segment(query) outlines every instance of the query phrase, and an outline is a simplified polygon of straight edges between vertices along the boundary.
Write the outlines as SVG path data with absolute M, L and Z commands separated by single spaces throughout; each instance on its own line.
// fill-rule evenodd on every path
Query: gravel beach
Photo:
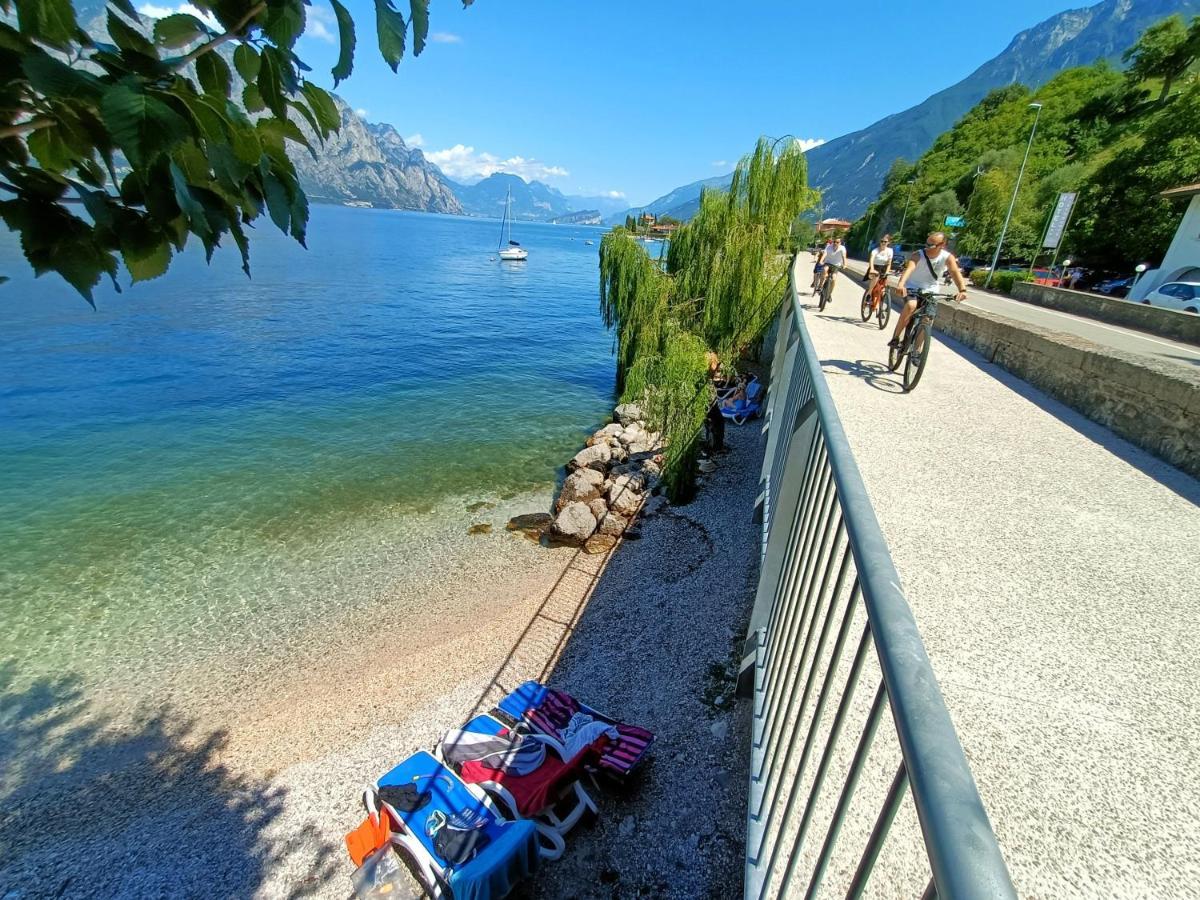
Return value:
M 176 669 L 156 659 L 139 682 L 107 683 L 81 677 L 44 678 L 28 684 L 0 665 L 0 896 L 165 896 L 346 897 L 351 885 L 342 836 L 362 818 L 357 798 L 364 784 L 526 678 L 549 680 L 611 714 L 649 728 L 658 735 L 651 763 L 625 796 L 601 793 L 599 821 L 572 834 L 566 855 L 521 888 L 524 897 L 727 896 L 739 890 L 745 791 L 744 726 L 734 704 L 731 654 L 748 617 L 757 565 L 757 528 L 750 520 L 762 452 L 757 426 L 727 429 L 728 446 L 694 503 L 648 516 L 637 540 L 625 540 L 607 556 L 541 547 L 503 528 L 509 515 L 548 508 L 550 493 L 498 500 L 448 519 L 443 542 L 402 585 L 289 632 Z M 467 536 L 468 525 L 492 524 L 491 532 Z

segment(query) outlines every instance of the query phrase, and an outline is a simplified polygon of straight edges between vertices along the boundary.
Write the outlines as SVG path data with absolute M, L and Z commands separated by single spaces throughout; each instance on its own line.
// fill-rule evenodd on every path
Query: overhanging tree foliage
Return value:
M 120 260 L 135 282 L 160 276 L 194 235 L 210 258 L 226 236 L 233 241 L 249 274 L 249 240 L 245 228 L 265 213 L 279 229 L 304 245 L 309 208 L 285 149 L 289 141 L 312 149 L 299 123 L 323 140 L 338 129 L 341 120 L 330 94 L 305 78 L 310 69 L 293 50 L 305 26 L 307 0 L 190 0 L 217 28 L 188 13 L 173 14 L 149 24 L 127 0 L 108 0 L 106 37 L 83 30 L 70 0 L 0 0 L 0 11 L 16 14 L 16 27 L 0 22 L 0 189 L 10 196 L 0 201 L 0 218 L 20 236 L 24 254 L 37 275 L 56 271 L 88 300 L 104 274 L 116 282 Z M 423 51 L 428 31 L 428 0 L 410 0 L 407 19 L 389 0 L 375 0 L 378 48 L 395 72 L 411 35 L 413 55 Z M 330 0 L 338 23 L 340 54 L 332 73 L 335 84 L 351 75 L 356 45 L 355 23 L 340 0 Z M 67 202 L 77 200 L 87 215 L 76 215 Z
M 806 160 L 795 144 L 776 157 L 765 139 L 738 165 L 729 192 L 703 191 L 698 214 L 671 237 L 665 273 L 652 261 L 627 228 L 615 228 L 600 242 L 601 308 L 606 326 L 614 328 L 618 390 L 623 400 L 641 403 L 653 427 L 661 431 L 667 446 L 664 464 L 664 483 L 673 501 L 688 499 L 692 490 L 699 433 L 713 396 L 706 372 L 708 351 L 733 361 L 767 329 L 783 293 L 781 250 L 787 245 L 789 227 L 800 213 L 814 206 L 819 196 L 807 186 Z

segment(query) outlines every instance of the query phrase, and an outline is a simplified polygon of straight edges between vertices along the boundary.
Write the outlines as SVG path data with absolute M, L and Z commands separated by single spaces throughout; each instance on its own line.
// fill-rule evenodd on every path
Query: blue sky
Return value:
M 371 0 L 345 0 L 359 27 L 355 72 L 337 91 L 371 121 L 391 122 L 404 137 L 420 135 L 416 142 L 453 177 L 477 176 L 496 166 L 547 182 L 569 194 L 622 193 L 632 205 L 645 203 L 683 183 L 727 172 L 760 134 L 830 140 L 916 103 L 956 81 L 1005 48 L 1016 33 L 1065 8 L 1061 0 L 1008 0 L 983 11 L 973 4 L 932 0 L 922 3 L 849 2 L 817 4 L 780 0 L 670 0 L 595 2 L 576 0 L 479 0 L 465 10 L 459 0 L 431 0 L 431 42 L 419 58 L 406 57 L 396 75 L 379 59 Z M 298 47 L 320 83 L 331 85 L 328 72 L 336 58 L 332 12 L 324 0 L 314 0 L 309 30 Z M 152 0 L 156 6 L 175 6 L 170 0 Z

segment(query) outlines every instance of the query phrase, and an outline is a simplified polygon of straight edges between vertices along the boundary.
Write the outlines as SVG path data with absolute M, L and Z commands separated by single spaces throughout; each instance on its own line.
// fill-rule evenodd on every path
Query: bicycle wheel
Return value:
M 872 292 L 869 290 L 864 292 L 860 306 L 860 315 L 864 323 L 868 321 L 872 312 Z
M 890 371 L 895 372 L 906 355 L 912 330 L 911 320 L 900 337 L 899 347 L 889 347 L 888 367 Z
M 906 357 L 903 378 L 904 392 L 911 392 L 917 385 L 922 375 L 928 359 L 932 343 L 932 327 L 930 322 L 922 321 L 914 333 L 911 348 Z
M 830 272 L 823 283 L 820 294 L 819 310 L 823 311 L 830 302 L 832 295 L 834 274 Z
M 879 303 L 877 314 L 879 329 L 884 331 L 890 318 L 891 308 L 890 297 L 886 288 L 885 289 Z

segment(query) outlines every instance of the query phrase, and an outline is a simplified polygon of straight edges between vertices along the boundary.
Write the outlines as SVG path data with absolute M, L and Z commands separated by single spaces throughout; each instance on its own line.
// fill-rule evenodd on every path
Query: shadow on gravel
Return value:
M 899 394 L 903 393 L 903 385 L 887 368 L 885 364 L 871 360 L 859 360 L 852 362 L 847 360 L 831 359 L 822 359 L 820 363 L 825 374 L 846 374 L 864 379 L 871 386 L 883 392 Z
M 943 333 L 938 333 L 938 339 L 948 348 L 1007 387 L 1164 486 L 1195 505 L 1200 506 L 1200 481 L 1125 440 L 1108 429 L 1062 403 Z
M 618 788 L 606 783 L 590 791 L 600 807 L 598 820 L 567 835 L 567 853 L 520 887 L 513 897 L 629 898 L 633 897 L 720 898 L 741 895 L 748 774 L 748 709 L 734 697 L 739 652 L 755 594 L 760 527 L 751 521 L 762 454 L 760 426 L 750 424 L 725 431 L 730 452 L 716 457 L 717 465 L 692 503 L 646 516 L 638 540 L 625 539 L 607 558 L 576 554 L 476 707 L 485 710 L 506 690 L 542 669 L 543 680 L 620 719 L 648 727 L 657 736 L 650 760 L 631 784 Z M 575 597 L 585 590 L 590 596 L 563 609 L 553 596 L 573 580 Z
M 41 680 L 22 690 L 13 690 L 14 669 L 3 665 L 0 674 L 0 891 L 5 896 L 128 897 L 249 896 L 263 884 L 267 869 L 285 850 L 264 834 L 283 808 L 284 793 L 268 784 L 233 774 L 220 763 L 227 736 L 222 732 L 199 733 L 190 720 L 172 708 L 159 708 L 139 718 L 135 726 L 116 723 L 94 711 L 78 680 L 69 677 Z M 326 846 L 292 896 L 303 896 L 322 887 L 342 861 Z

